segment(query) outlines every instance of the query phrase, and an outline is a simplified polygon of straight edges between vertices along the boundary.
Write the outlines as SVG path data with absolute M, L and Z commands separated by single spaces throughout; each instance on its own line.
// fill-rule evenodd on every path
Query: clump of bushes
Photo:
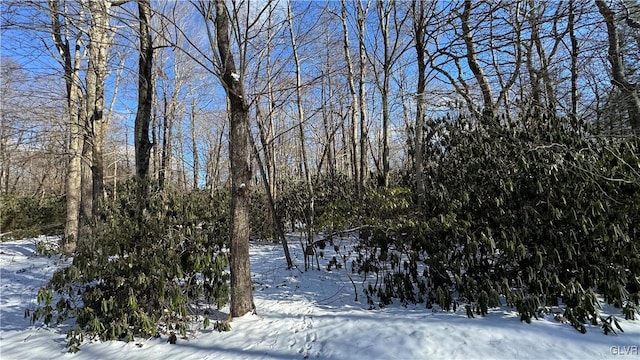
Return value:
M 515 307 L 523 320 L 528 322 L 544 313 L 549 306 L 563 305 L 565 318 L 577 329 L 584 332 L 586 323 L 599 324 L 608 334 L 616 320 L 600 318 L 598 295 L 619 308 L 627 319 L 635 319 L 640 301 L 640 145 L 637 138 L 615 138 L 600 136 L 584 125 L 577 126 L 560 117 L 541 114 L 524 117 L 514 122 L 503 120 L 490 123 L 481 123 L 462 118 L 429 123 L 436 134 L 428 144 L 425 153 L 425 203 L 419 207 L 406 193 L 377 189 L 372 190 L 359 211 L 367 227 L 362 236 L 352 268 L 365 276 L 364 291 L 371 306 L 383 306 L 397 300 L 404 304 L 424 302 L 430 307 L 436 304 L 446 311 L 464 305 L 469 316 L 486 314 L 489 308 L 503 303 Z
M 189 193 L 170 188 L 152 191 L 145 210 L 140 214 L 137 210 L 135 185 L 132 181 L 120 193 L 117 201 L 105 205 L 88 237 L 79 239 L 77 252 L 71 266 L 57 271 L 47 286 L 40 289 L 38 296 L 39 307 L 29 314 L 32 321 L 59 322 L 72 317 L 76 322 L 76 327 L 68 333 L 70 351 L 76 351 L 85 338 L 107 340 L 131 340 L 136 336 L 159 336 L 166 333 L 173 342 L 179 336 L 186 336 L 194 321 L 202 321 L 205 327 L 210 324 L 211 307 L 221 308 L 229 299 L 226 243 L 228 236 L 228 195 L 221 193 L 211 197 L 208 193 L 197 191 Z
M 62 233 L 64 229 L 65 213 L 65 197 L 53 195 L 42 197 L 36 197 L 11 193 L 4 193 L 0 195 L 0 214 L 2 214 L 0 228 L 5 235 L 3 239 L 8 238 L 19 239 L 31 237 L 36 237 L 40 235 L 58 235 Z

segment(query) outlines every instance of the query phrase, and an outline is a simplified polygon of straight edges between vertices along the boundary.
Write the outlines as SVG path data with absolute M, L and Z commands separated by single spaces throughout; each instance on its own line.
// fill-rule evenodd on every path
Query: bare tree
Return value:
M 92 158 L 92 165 L 91 169 L 93 186 L 92 190 L 93 196 L 93 210 L 95 211 L 99 199 L 104 196 L 104 144 L 108 118 L 104 116 L 105 106 L 105 81 L 107 74 L 107 56 L 112 40 L 111 28 L 109 23 L 111 0 L 88 1 L 89 12 L 91 19 L 88 33 L 90 43 L 88 61 L 88 69 L 86 77 L 87 101 L 86 111 L 88 120 Z
M 53 40 L 60 56 L 60 62 L 63 68 L 67 95 L 67 118 L 70 136 L 69 145 L 69 164 L 67 169 L 66 188 L 66 216 L 65 231 L 61 247 L 65 254 L 70 255 L 75 251 L 79 235 L 79 221 L 81 201 L 81 162 L 82 128 L 80 116 L 82 107 L 81 94 L 80 69 L 83 58 L 81 51 L 83 45 L 82 32 L 78 30 L 73 36 L 70 30 L 72 21 L 64 15 L 64 10 L 58 0 L 48 0 L 50 14 Z
M 135 122 L 134 134 L 135 152 L 136 177 L 139 182 L 139 203 L 146 199 L 148 187 L 147 182 L 148 182 L 150 159 L 150 153 L 152 145 L 149 139 L 149 128 L 151 120 L 151 116 L 153 89 L 152 73 L 153 65 L 153 46 L 151 30 L 151 7 L 150 0 L 138 0 L 139 41 L 140 43 L 138 69 L 138 107 Z
M 302 165 L 304 172 L 304 177 L 310 192 L 313 193 L 313 187 L 311 183 L 311 175 L 307 155 L 307 150 L 305 142 L 304 124 L 305 118 L 302 94 L 302 86 L 301 63 L 298 54 L 298 47 L 296 43 L 296 37 L 294 33 L 293 22 L 293 13 L 291 7 L 291 1 L 287 0 L 287 18 L 290 40 L 294 63 L 296 80 L 295 85 L 297 116 L 298 120 L 297 125 L 299 133 L 300 149 L 302 157 Z
M 199 165 L 199 159 L 198 142 L 196 130 L 196 111 L 197 113 L 195 98 L 196 97 L 192 96 L 190 106 L 190 125 L 192 145 L 193 171 L 193 189 L 199 189 L 199 174 L 200 170 Z
M 366 85 L 366 79 L 367 64 L 366 60 L 367 52 L 365 44 L 366 24 L 366 19 L 368 11 L 370 5 L 370 1 L 358 1 L 356 20 L 358 27 L 359 63 L 359 76 L 358 87 L 360 119 L 360 172 L 357 181 L 359 189 L 363 190 L 368 174 L 368 150 L 369 134 L 368 136 L 369 127 L 367 114 Z
M 638 84 L 630 82 L 625 74 L 625 66 L 622 53 L 619 44 L 619 34 L 615 18 L 615 14 L 604 0 L 595 0 L 596 5 L 605 22 L 607 30 L 609 50 L 608 51 L 608 58 L 611 65 L 612 83 L 620 90 L 622 95 L 626 102 L 629 121 L 633 132 L 636 134 L 640 133 L 640 97 L 638 93 Z
M 246 60 L 247 35 L 251 26 L 240 28 L 241 10 L 234 1 L 229 9 L 223 0 L 218 0 L 214 3 L 201 1 L 195 5 L 206 22 L 208 39 L 215 56 L 207 58 L 213 67 L 210 71 L 219 78 L 227 96 L 230 128 L 229 135 L 229 154 L 231 166 L 231 209 L 230 252 L 231 300 L 230 317 L 239 317 L 254 309 L 249 257 L 249 239 L 250 235 L 249 216 L 251 171 L 250 166 L 250 150 L 249 105 L 243 85 Z M 236 66 L 235 51 L 239 52 L 239 67 Z M 236 41 L 236 48 L 233 47 L 232 36 Z M 257 18 L 267 10 L 265 6 Z M 244 20 L 248 22 L 249 13 Z
M 409 12 L 399 12 L 398 5 L 395 0 L 386 1 L 382 0 L 376 0 L 376 11 L 378 18 L 379 29 L 382 37 L 383 49 L 382 58 L 377 61 L 372 61 L 372 65 L 376 73 L 380 72 L 376 68 L 377 62 L 381 63 L 382 71 L 382 81 L 376 79 L 376 83 L 380 92 L 382 112 L 382 163 L 381 184 L 386 187 L 389 183 L 390 161 L 389 162 L 390 150 L 390 111 L 389 107 L 390 95 L 390 86 L 391 74 L 393 67 L 397 61 L 404 53 L 408 47 L 401 39 L 401 34 L 404 29 L 404 24 L 408 17 Z M 393 39 L 390 37 L 394 35 Z
M 164 69 L 166 59 L 161 57 L 157 59 L 155 72 L 160 82 L 160 86 L 154 87 L 156 94 L 156 98 L 160 98 L 161 104 L 161 108 L 157 110 L 161 115 L 161 130 L 159 135 L 161 139 L 161 147 L 159 157 L 158 179 L 160 188 L 164 188 L 166 182 L 172 179 L 173 158 L 174 146 L 174 129 L 178 120 L 178 105 L 180 100 L 178 94 L 182 85 L 181 83 L 179 65 L 176 58 L 174 58 L 172 71 L 173 75 L 170 79 L 166 73 L 168 70 Z M 157 93 L 161 91 L 161 95 Z
M 50 194 L 63 194 L 67 162 L 67 141 L 68 135 L 64 101 L 66 94 L 59 96 L 58 82 L 52 82 L 50 78 L 31 73 L 23 65 L 9 57 L 2 58 L 0 92 L 0 192 L 43 197 Z M 44 128 L 48 131 L 39 131 Z
M 417 67 L 417 87 L 415 96 L 416 104 L 415 136 L 413 140 L 414 148 L 414 170 L 416 181 L 418 203 L 421 205 L 424 203 L 425 191 L 423 168 L 425 115 L 427 76 L 427 36 L 426 32 L 430 22 L 434 14 L 434 7 L 427 2 L 419 1 L 413 1 L 411 9 L 414 42 L 414 46 L 416 51 Z
M 575 31 L 575 15 L 576 11 L 575 6 L 575 0 L 569 0 L 569 10 L 567 28 L 567 32 L 569 33 L 571 50 L 570 49 L 571 59 L 571 63 L 570 67 L 571 71 L 571 110 L 570 115 L 573 123 L 576 125 L 578 120 L 578 61 L 579 51 L 578 40 Z
M 346 67 L 347 65 L 347 80 L 349 87 L 349 92 L 351 96 L 351 107 L 350 111 L 351 119 L 349 126 L 350 148 L 351 154 L 352 175 L 356 186 L 356 192 L 360 192 L 359 181 L 361 177 L 360 172 L 361 171 L 360 167 L 358 145 L 358 137 L 357 133 L 358 129 L 358 117 L 361 112 L 359 110 L 359 101 L 357 95 L 355 84 L 355 78 L 351 56 L 349 40 L 349 35 L 347 19 L 347 9 L 345 0 L 341 0 L 341 13 L 340 17 L 342 22 L 343 32 L 343 45 Z
M 230 44 L 230 24 L 228 10 L 223 0 L 217 0 L 215 6 L 215 20 L 217 45 L 221 68 L 220 77 L 229 100 L 231 181 L 232 190 L 231 209 L 231 233 L 230 237 L 231 265 L 231 317 L 241 316 L 254 309 L 249 259 L 249 184 L 251 177 L 249 158 L 249 128 L 248 107 L 242 81 L 242 75 L 238 74 Z
M 321 89 L 323 128 L 325 139 L 324 150 L 318 165 L 318 174 L 322 171 L 323 163 L 326 163 L 327 172 L 332 175 L 336 174 L 337 161 L 336 159 L 337 155 L 336 134 L 340 128 L 340 125 L 336 125 L 335 119 L 337 110 L 333 102 L 335 97 L 334 85 L 334 68 L 332 65 L 332 48 L 334 47 L 328 29 L 330 19 L 325 20 L 325 36 L 323 45 L 325 56 Z
M 490 83 L 478 61 L 476 48 L 472 33 L 471 34 L 470 16 L 473 4 L 472 0 L 465 0 L 463 10 L 461 17 L 462 35 L 465 43 L 467 64 L 475 77 L 481 89 L 483 101 L 483 117 L 487 120 L 492 119 L 496 116 L 496 111 L 493 100 L 494 99 Z
M 252 103 L 254 108 L 260 148 L 251 135 L 250 139 L 254 156 L 265 191 L 265 203 L 270 216 L 264 225 L 267 229 L 272 230 L 275 236 L 282 244 L 288 269 L 294 266 L 289 250 L 288 243 L 284 230 L 284 226 L 276 208 L 278 172 L 276 159 L 279 157 L 278 150 L 285 153 L 287 150 L 277 146 L 276 128 L 277 124 L 278 110 L 277 101 L 281 101 L 276 96 L 277 81 L 284 68 L 284 61 L 279 61 L 277 57 L 273 59 L 273 49 L 278 43 L 284 46 L 284 41 L 279 42 L 275 37 L 279 34 L 285 35 L 280 31 L 287 22 L 274 19 L 274 8 L 276 4 L 267 2 L 266 30 L 265 46 L 254 56 L 255 62 L 254 78 L 252 84 L 255 97 Z M 300 134 L 304 134 L 303 120 L 299 120 L 295 127 L 300 130 Z M 292 28 L 289 33 L 289 41 L 296 43 L 295 37 L 291 37 Z M 287 15 L 292 14 L 288 6 Z M 295 54 L 297 50 L 297 46 L 293 46 Z M 260 71 L 264 62 L 264 72 Z M 300 81 L 295 84 L 301 83 L 301 78 L 295 77 Z M 286 94 L 291 93 L 286 91 L 279 91 Z M 305 113 L 301 108 L 302 114 L 302 119 Z M 262 98 L 266 104 L 266 113 L 265 108 Z M 279 62 L 281 67 L 276 67 Z
M 273 69 L 271 57 L 273 30 L 271 15 L 268 19 L 267 34 L 266 57 L 266 67 L 267 105 L 268 113 L 265 120 L 262 116 L 257 116 L 261 142 L 264 149 L 266 162 L 266 168 L 268 176 L 269 186 L 269 190 L 274 200 L 277 198 L 276 155 L 276 151 L 274 138 L 275 126 L 275 103 L 276 101 L 273 86 Z M 260 106 L 257 102 L 256 111 L 260 112 Z M 270 2 L 268 6 L 273 6 Z M 270 9 L 270 14 L 273 12 Z
M 305 139 L 304 124 L 305 118 L 302 95 L 302 86 L 301 63 L 298 54 L 298 47 L 296 43 L 296 37 L 294 33 L 293 20 L 293 12 L 291 6 L 291 1 L 287 0 L 287 18 L 290 42 L 293 55 L 296 80 L 296 96 L 297 114 L 298 120 L 297 125 L 299 133 L 300 149 L 304 178 L 309 196 L 307 207 L 308 207 L 308 215 L 306 227 L 307 227 L 307 244 L 313 243 L 314 209 L 315 198 L 308 158 L 307 157 L 307 147 Z M 308 263 L 305 260 L 305 271 L 308 267 Z

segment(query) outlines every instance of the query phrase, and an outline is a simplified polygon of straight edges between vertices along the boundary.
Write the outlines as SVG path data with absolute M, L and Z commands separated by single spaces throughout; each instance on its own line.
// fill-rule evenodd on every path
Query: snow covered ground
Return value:
M 135 360 L 164 359 L 302 359 L 306 358 L 329 359 L 640 359 L 640 321 L 624 321 L 615 310 L 625 332 L 607 336 L 597 327 L 588 326 L 586 335 L 580 334 L 569 325 L 556 322 L 550 317 L 527 324 L 520 322 L 512 308 L 493 309 L 487 317 L 467 318 L 463 309 L 455 313 L 433 312 L 421 306 L 407 308 L 397 305 L 374 311 L 366 310 L 368 305 L 354 302 L 353 289 L 343 270 L 325 271 L 311 270 L 305 273 L 298 270 L 287 270 L 281 246 L 269 243 L 251 244 L 251 259 L 258 315 L 247 315 L 232 322 L 232 331 L 223 333 L 210 330 L 194 332 L 189 340 L 180 340 L 174 345 L 168 344 L 165 338 L 138 339 L 134 342 L 86 343 L 77 354 L 66 353 L 65 325 L 49 328 L 30 324 L 24 317 L 25 308 L 34 306 L 38 289 L 64 261 L 35 255 L 35 243 L 45 238 L 0 243 L 0 359 L 131 359 Z M 303 264 L 299 246 L 291 244 L 296 264 Z

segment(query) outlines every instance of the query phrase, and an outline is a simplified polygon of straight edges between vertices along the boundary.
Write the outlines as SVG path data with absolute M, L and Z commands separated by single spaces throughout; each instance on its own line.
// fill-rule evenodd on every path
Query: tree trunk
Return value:
M 571 71 L 571 114 L 570 114 L 573 125 L 577 128 L 578 116 L 577 112 L 578 100 L 578 42 L 575 31 L 575 0 L 569 0 L 569 6 L 568 25 L 567 23 L 571 46 L 571 63 L 570 67 Z
M 150 0 L 138 0 L 139 21 L 140 29 L 140 46 L 138 88 L 138 107 L 136 116 L 134 129 L 135 143 L 136 177 L 139 182 L 139 202 L 147 199 L 149 169 L 151 144 L 149 140 L 149 130 L 151 118 L 151 112 L 153 88 L 152 70 L 153 62 L 153 47 L 151 33 L 151 9 Z
M 326 80 L 327 86 L 323 80 L 321 88 L 321 93 L 322 113 L 324 136 L 324 143 L 322 156 L 317 168 L 318 173 L 322 173 L 323 163 L 326 157 L 326 172 L 332 176 L 336 174 L 335 147 L 335 134 L 338 129 L 335 125 L 332 100 L 332 91 L 331 76 L 325 76 L 322 78 Z M 330 66 L 327 58 L 326 67 L 327 65 L 326 74 L 330 73 Z
M 93 190 L 93 172 L 92 174 L 93 147 L 89 128 L 91 124 L 85 114 L 81 117 L 84 123 L 81 173 L 81 191 L 80 232 L 79 234 L 80 238 L 85 238 L 91 234 L 91 221 L 93 218 L 94 211 Z
M 206 186 L 210 193 L 210 196 L 213 197 L 220 184 L 220 166 L 221 154 L 223 143 L 224 131 L 226 123 L 222 123 L 222 127 L 220 130 L 214 142 L 212 137 L 211 143 L 212 143 L 209 147 L 207 157 L 207 175 Z
M 161 165 L 160 161 L 161 159 L 160 143 L 158 139 L 159 137 L 159 127 L 158 104 L 157 87 L 154 86 L 152 91 L 154 95 L 152 95 L 152 100 L 151 129 L 151 144 L 152 148 L 150 151 L 152 158 L 152 167 L 150 168 L 151 174 L 150 178 L 159 181 L 160 177 L 160 173 Z
M 472 4 L 472 0 L 465 0 L 463 13 L 461 14 L 462 34 L 465 44 L 467 52 L 466 57 L 468 65 L 480 87 L 482 93 L 483 103 L 483 119 L 486 121 L 493 121 L 496 115 L 496 111 L 493 100 L 493 96 L 490 84 L 478 61 L 477 54 L 473 37 L 471 33 L 470 22 L 470 16 Z
M 182 129 L 183 121 L 179 120 L 176 127 L 176 138 L 177 142 L 176 147 L 176 156 L 178 160 L 176 163 L 176 167 L 177 175 L 176 180 L 181 187 L 186 191 L 188 180 L 187 182 L 185 159 L 185 148 L 183 140 L 184 136 Z M 175 106 L 172 107 L 175 108 Z
M 191 128 L 192 146 L 193 168 L 193 189 L 199 189 L 199 162 L 198 145 L 196 133 L 196 109 L 195 98 L 192 97 L 191 102 Z
M 307 222 L 306 226 L 307 232 L 307 245 L 313 242 L 314 216 L 315 211 L 314 207 L 315 199 L 313 186 L 307 157 L 307 153 L 304 130 L 304 112 L 302 100 L 301 66 L 298 54 L 298 50 L 294 33 L 292 16 L 291 1 L 287 0 L 287 10 L 290 40 L 294 59 L 296 78 L 296 99 L 298 115 L 298 125 L 300 144 L 300 149 L 301 153 L 304 177 L 309 195 L 307 206 Z M 308 267 L 305 261 L 305 269 Z
M 104 116 L 105 100 L 105 83 L 107 72 L 107 54 L 111 43 L 109 17 L 110 1 L 88 1 L 92 21 L 89 30 L 90 43 L 86 87 L 87 85 L 87 115 L 90 126 L 88 132 L 90 136 L 89 142 L 91 147 L 92 201 L 92 211 L 94 214 L 104 196 L 104 143 L 106 135 L 106 130 L 108 125 Z
M 389 95 L 390 92 L 389 87 L 390 69 L 385 64 L 383 86 L 381 94 L 382 98 L 382 138 L 383 147 L 382 156 L 382 164 L 381 185 L 385 187 L 389 187 L 389 181 L 390 163 L 389 159 L 390 155 L 390 137 L 389 133 L 390 129 Z
M 273 66 L 271 62 L 272 41 L 274 34 L 271 14 L 273 10 L 273 2 L 268 2 L 269 12 L 267 34 L 267 44 L 266 63 L 268 108 L 267 123 L 260 127 L 260 136 L 265 155 L 265 163 L 269 185 L 269 189 L 274 202 L 275 203 L 278 196 L 277 190 L 276 163 L 276 145 L 274 140 L 275 124 L 275 94 L 273 88 L 273 79 L 272 72 Z
M 358 0 L 357 5 L 358 40 L 359 46 L 359 63 L 360 71 L 358 91 L 359 96 L 360 126 L 360 169 L 358 181 L 358 188 L 363 190 L 368 176 L 368 143 L 369 139 L 368 132 L 368 125 L 366 109 L 366 70 L 367 66 L 366 61 L 365 32 L 366 15 L 369 2 L 367 2 L 367 8 L 363 8 L 363 2 Z
M 82 105 L 80 100 L 81 92 L 79 75 L 82 58 L 81 51 L 82 46 L 81 31 L 75 40 L 75 50 L 72 59 L 71 50 L 71 40 L 63 37 L 63 24 L 59 18 L 61 11 L 59 1 L 55 0 L 49 0 L 48 4 L 50 13 L 53 41 L 60 55 L 65 77 L 67 104 L 67 124 L 69 132 L 69 160 L 66 179 L 66 215 L 64 236 L 61 243 L 62 252 L 68 255 L 72 255 L 76 249 L 79 236 L 79 223 L 81 200 L 81 173 L 82 161 L 81 157 L 82 147 L 82 127 L 80 121 L 80 109 Z M 64 26 L 69 26 L 66 20 Z
M 349 40 L 347 20 L 347 12 L 345 0 L 341 0 L 341 18 L 343 29 L 343 43 L 345 60 L 347 67 L 347 78 L 349 86 L 349 92 L 351 96 L 351 107 L 350 111 L 351 117 L 351 123 L 349 126 L 351 162 L 353 179 L 356 186 L 356 193 L 360 193 L 359 183 L 360 175 L 358 151 L 357 131 L 358 129 L 358 117 L 359 113 L 358 106 L 358 100 L 354 80 L 354 72 L 349 47 Z
M 230 45 L 230 22 L 224 0 L 215 0 L 216 16 L 215 20 L 217 45 L 221 63 L 221 71 L 220 78 L 227 94 L 230 113 L 230 143 L 229 147 L 231 166 L 231 223 L 230 246 L 231 297 L 230 316 L 235 317 L 242 316 L 254 308 L 253 299 L 249 257 L 249 239 L 250 235 L 249 218 L 249 188 L 251 177 L 249 158 L 250 154 L 249 139 L 249 124 L 248 109 L 241 77 L 236 71 L 235 63 Z
M 323 101 L 323 116 L 325 127 L 325 132 L 328 149 L 327 153 L 328 157 L 328 167 L 329 173 L 333 176 L 336 172 L 336 137 L 335 135 L 339 128 L 334 121 L 335 110 L 333 102 L 334 96 L 331 72 L 332 73 L 330 50 L 330 38 L 328 28 L 326 30 L 326 76 L 325 77 L 327 86 L 326 97 Z
M 612 69 L 612 83 L 619 88 L 626 102 L 630 125 L 633 133 L 640 134 L 640 97 L 638 93 L 638 84 L 632 83 L 626 78 L 624 62 L 619 44 L 619 35 L 615 20 L 615 14 L 603 0 L 596 0 L 595 2 L 599 10 L 605 21 L 607 29 L 609 46 L 608 56 Z
M 381 97 L 382 123 L 382 152 L 381 157 L 382 169 L 379 175 L 378 184 L 385 187 L 389 187 L 390 159 L 390 128 L 391 124 L 389 102 L 391 95 L 390 83 L 393 65 L 408 47 L 402 45 L 401 40 L 401 34 L 404 30 L 403 26 L 408 16 L 409 12 L 405 12 L 402 17 L 398 17 L 396 0 L 390 1 L 376 0 L 376 7 L 378 18 L 378 23 L 382 38 L 383 45 L 382 68 L 382 83 L 376 81 Z M 394 40 L 392 42 L 390 25 L 393 18 L 395 34 Z M 378 79 L 378 73 L 374 77 Z
M 534 0 L 529 0 L 530 11 L 529 12 L 529 18 L 531 37 L 531 51 L 533 51 L 533 47 L 535 47 L 539 64 L 539 68 L 535 71 L 538 75 L 538 83 L 542 78 L 545 92 L 545 102 L 538 105 L 543 106 L 547 109 L 551 109 L 555 108 L 556 102 L 551 79 L 549 72 L 549 61 L 552 60 L 547 57 L 546 51 L 541 39 L 540 31 L 541 18 L 543 15 L 536 9 L 537 5 Z M 543 89 L 539 89 L 540 92 Z
M 11 156 L 10 156 L 7 148 L 7 144 L 9 136 L 6 135 L 8 127 L 6 123 L 6 118 L 3 114 L 0 118 L 0 182 L 0 191 L 7 193 L 9 192 L 9 188 L 11 163 Z
M 533 62 L 534 58 L 533 48 L 533 44 L 530 42 L 524 45 L 526 52 L 526 65 L 529 77 L 529 82 L 531 86 L 531 102 L 530 106 L 535 109 L 539 109 L 542 103 L 540 85 L 539 77 Z
M 415 153 L 414 158 L 414 169 L 416 181 L 418 204 L 423 206 L 425 195 L 425 190 L 423 170 L 424 114 L 424 107 L 426 84 L 425 41 L 425 32 L 427 15 L 425 11 L 424 1 L 412 2 L 412 8 L 414 19 L 413 29 L 418 68 L 418 80 L 416 92 L 416 113 L 415 130 L 414 149 Z
M 311 178 L 307 156 L 304 129 L 304 110 L 302 100 L 301 66 L 298 53 L 293 27 L 291 4 L 290 0 L 287 1 L 288 11 L 288 20 L 290 40 L 291 44 L 295 67 L 296 77 L 296 99 L 298 118 L 299 141 L 300 139 L 302 161 L 304 176 L 310 191 L 312 192 Z
M 275 118 L 274 114 L 275 110 L 275 95 L 272 86 L 270 71 L 270 66 L 268 63 L 268 98 L 269 108 L 268 121 L 268 127 L 262 142 L 265 150 L 265 158 L 266 166 L 269 182 L 270 190 L 274 200 L 278 198 L 277 188 L 276 165 L 276 145 L 274 140 L 275 122 Z
M 262 180 L 263 181 L 267 199 L 267 205 L 275 227 L 275 231 L 282 244 L 288 269 L 293 269 L 293 264 L 289 249 L 287 240 L 284 231 L 284 227 L 276 212 L 275 202 L 270 189 L 271 188 L 267 174 L 264 165 L 257 147 L 252 137 L 250 137 L 250 140 L 254 155 L 256 159 Z
M 172 151 L 173 116 L 173 114 L 170 108 L 169 101 L 167 97 L 166 91 L 163 91 L 163 111 L 162 144 L 161 158 L 159 172 L 159 184 L 160 188 L 164 188 L 165 182 L 170 178 Z

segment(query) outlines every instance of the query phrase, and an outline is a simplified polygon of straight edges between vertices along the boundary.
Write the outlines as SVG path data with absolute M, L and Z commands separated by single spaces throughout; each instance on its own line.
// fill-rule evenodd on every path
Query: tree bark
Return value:
M 152 100 L 152 110 L 150 123 L 151 131 L 151 147 L 150 154 L 151 157 L 150 162 L 150 178 L 159 181 L 161 165 L 160 164 L 161 153 L 159 143 L 159 129 L 158 102 L 157 89 L 154 85 Z
M 249 218 L 249 188 L 251 177 L 249 159 L 250 155 L 248 106 L 246 102 L 242 78 L 236 71 L 235 63 L 230 44 L 230 22 L 224 0 L 215 0 L 216 16 L 215 21 L 216 29 L 217 47 L 221 63 L 221 69 L 220 78 L 227 94 L 230 113 L 230 144 L 229 148 L 231 165 L 231 223 L 230 246 L 231 297 L 230 316 L 235 317 L 242 316 L 254 309 L 249 257 L 249 239 L 250 235 Z

